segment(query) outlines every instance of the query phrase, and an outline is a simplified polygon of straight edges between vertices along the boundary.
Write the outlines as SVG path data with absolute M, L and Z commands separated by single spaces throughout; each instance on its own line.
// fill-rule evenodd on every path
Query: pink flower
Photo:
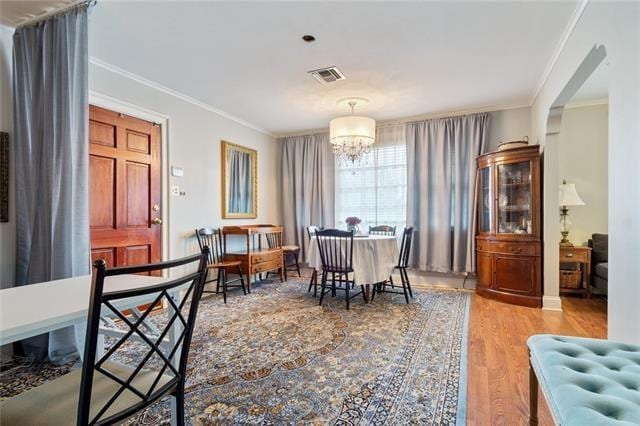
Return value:
M 345 221 L 348 225 L 353 226 L 357 225 L 361 223 L 361 219 L 360 219 L 357 217 L 347 217 Z

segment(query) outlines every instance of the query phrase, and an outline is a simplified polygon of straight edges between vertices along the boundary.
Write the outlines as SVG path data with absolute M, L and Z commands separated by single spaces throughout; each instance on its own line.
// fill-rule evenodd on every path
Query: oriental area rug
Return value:
M 307 290 L 308 282 L 291 280 L 286 283 L 263 284 L 244 297 L 241 292 L 230 292 L 226 306 L 219 295 L 205 296 L 201 302 L 189 357 L 189 369 L 186 387 L 186 409 L 188 423 L 198 425 L 229 424 L 347 424 L 373 425 L 422 424 L 464 424 L 466 417 L 466 363 L 467 333 L 470 293 L 466 291 L 434 288 L 415 289 L 411 303 L 407 305 L 402 295 L 382 293 L 367 305 L 361 298 L 354 298 L 348 311 L 341 293 L 334 298 L 327 294 L 323 307 Z M 0 396 L 6 398 L 65 373 L 76 366 L 25 365 L 2 373 Z M 164 400 L 130 420 L 131 424 L 166 424 L 170 416 L 169 400 Z

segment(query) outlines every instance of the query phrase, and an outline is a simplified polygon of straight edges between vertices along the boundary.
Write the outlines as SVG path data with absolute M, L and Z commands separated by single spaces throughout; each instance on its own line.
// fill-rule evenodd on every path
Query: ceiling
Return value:
M 90 24 L 90 45 L 92 57 L 183 94 L 274 134 L 282 134 L 310 129 L 326 128 L 330 119 L 348 112 L 346 107 L 335 104 L 339 99 L 354 96 L 369 98 L 370 104 L 355 110 L 381 121 L 406 117 L 528 104 L 576 8 L 577 0 L 554 2 L 403 2 L 399 1 L 377 2 L 201 2 L 181 1 L 145 2 L 100 0 L 92 12 Z M 319 84 L 307 71 L 331 65 L 338 66 L 348 79 L 326 85 Z M 315 35 L 316 42 L 306 44 L 300 37 L 305 34 Z
M 0 23 L 14 27 L 26 21 L 36 18 L 41 15 L 64 7 L 74 3 L 74 0 L 2 0 L 0 3 Z

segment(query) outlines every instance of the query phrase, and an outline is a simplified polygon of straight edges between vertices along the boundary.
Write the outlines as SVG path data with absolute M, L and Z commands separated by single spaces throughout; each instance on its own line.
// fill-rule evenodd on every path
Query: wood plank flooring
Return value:
M 595 299 L 562 298 L 564 312 L 557 312 L 514 306 L 491 300 L 473 294 L 471 307 L 469 333 L 467 425 L 528 425 L 529 408 L 528 403 L 528 357 L 526 341 L 530 335 L 546 333 L 601 338 L 607 338 L 606 301 L 602 299 Z M 544 396 L 539 394 L 539 425 L 553 425 Z

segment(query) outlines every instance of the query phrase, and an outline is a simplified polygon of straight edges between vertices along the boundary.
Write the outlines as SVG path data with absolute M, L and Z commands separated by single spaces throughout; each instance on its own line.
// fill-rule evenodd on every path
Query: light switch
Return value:
M 171 168 L 171 175 L 175 177 L 182 177 L 184 174 L 184 172 L 182 168 L 173 166 Z

